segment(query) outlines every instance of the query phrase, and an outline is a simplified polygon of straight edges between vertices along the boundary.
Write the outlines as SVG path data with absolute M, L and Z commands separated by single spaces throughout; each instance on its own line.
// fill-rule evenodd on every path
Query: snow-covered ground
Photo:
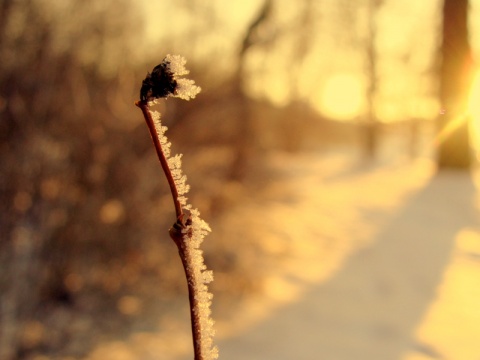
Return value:
M 434 165 L 427 160 L 386 166 L 354 167 L 341 157 L 318 158 L 306 156 L 302 158 L 278 158 L 278 166 L 287 169 L 288 175 L 272 185 L 272 192 L 278 184 L 279 194 L 272 194 L 271 201 L 266 207 L 267 221 L 280 227 L 288 234 L 289 252 L 294 254 L 280 271 L 273 269 L 267 287 L 269 297 L 253 301 L 238 315 L 242 320 L 241 329 L 222 339 L 222 330 L 229 327 L 228 322 L 219 324 L 221 356 L 225 359 L 275 360 L 288 359 L 376 360 L 397 359 L 411 360 L 428 359 L 480 359 L 480 308 L 477 303 L 480 293 L 480 224 L 478 186 L 467 173 L 456 171 L 435 173 Z M 287 197 L 284 188 L 291 188 Z
M 318 155 L 312 154 L 295 155 L 277 154 L 270 158 L 271 174 L 257 194 L 230 211 L 222 221 L 222 227 L 239 230 L 232 232 L 240 236 L 252 235 L 266 256 L 261 265 L 263 293 L 214 314 L 221 359 L 230 360 L 294 360 L 361 360 L 480 359 L 480 305 L 480 204 L 478 179 L 460 171 L 436 173 L 434 165 L 426 158 L 412 162 L 400 160 L 395 163 L 369 165 L 363 164 L 343 154 Z M 127 341 L 103 344 L 96 349 L 88 359 L 131 360 L 192 359 L 187 318 L 185 328 L 172 325 L 168 331 L 156 334 L 134 333 Z

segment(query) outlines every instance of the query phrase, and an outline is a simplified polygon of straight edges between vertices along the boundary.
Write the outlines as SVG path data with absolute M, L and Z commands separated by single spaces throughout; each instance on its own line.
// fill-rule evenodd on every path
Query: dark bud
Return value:
M 173 224 L 172 229 L 173 227 L 173 231 L 180 232 L 180 234 L 185 226 L 182 221 L 181 219 L 177 219 L 177 221 Z
M 145 102 L 152 101 L 159 98 L 164 98 L 168 96 L 174 94 L 177 87 L 177 83 L 172 72 L 168 69 L 169 61 L 163 59 L 163 62 L 155 67 L 151 73 L 147 73 L 147 77 L 143 80 L 142 85 L 140 92 L 140 99 Z
M 192 225 L 192 221 L 191 214 L 187 214 L 189 215 L 185 221 L 183 214 L 182 217 L 178 218 L 177 220 L 172 226 L 169 230 L 169 234 L 170 236 L 174 241 L 177 245 L 178 247 L 182 247 L 183 245 L 185 234 L 184 234 L 183 230 L 187 227 Z M 187 231 L 187 236 L 190 237 L 192 236 L 191 229 L 189 229 L 188 233 Z
M 183 232 L 182 232 L 185 227 L 185 224 L 184 224 L 182 219 L 180 217 L 173 225 L 169 230 L 169 234 L 171 238 L 176 244 L 179 248 L 179 249 L 182 248 L 183 244 L 183 236 L 184 238 Z

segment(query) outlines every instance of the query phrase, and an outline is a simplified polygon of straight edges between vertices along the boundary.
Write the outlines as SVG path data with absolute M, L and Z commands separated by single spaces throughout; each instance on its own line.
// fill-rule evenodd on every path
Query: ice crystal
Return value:
M 170 158 L 171 149 L 171 144 L 165 134 L 168 129 L 167 127 L 162 125 L 161 122 L 161 116 L 159 112 L 157 111 L 151 111 L 151 113 L 155 128 L 157 136 L 159 140 L 166 159 Z
M 207 284 L 213 281 L 213 272 L 205 269 L 206 267 L 200 246 L 206 236 L 211 230 L 209 226 L 204 220 L 200 218 L 200 213 L 197 208 L 190 210 L 191 218 L 191 224 L 185 227 L 183 231 L 183 239 L 186 246 L 188 256 L 194 275 L 193 287 L 195 287 L 196 299 L 198 302 L 200 325 L 202 340 L 202 354 L 204 354 L 204 358 L 209 360 L 218 358 L 218 350 L 213 344 L 213 336 L 216 334 L 213 328 L 214 322 L 211 318 L 211 311 L 210 307 L 213 296 L 208 290 Z
M 188 101 L 189 100 L 195 98 L 195 97 L 201 90 L 200 86 L 195 85 L 193 80 L 187 79 L 178 79 L 177 82 L 177 88 L 174 96 Z
M 194 80 L 182 78 L 180 77 L 189 73 L 185 67 L 186 59 L 181 56 L 168 54 L 159 65 L 156 66 L 151 73 L 147 73 L 147 77 L 143 80 L 140 95 L 141 101 L 153 103 L 159 98 L 176 97 L 186 100 L 193 99 L 201 90 L 200 86 L 195 85 Z
M 187 199 L 184 195 L 189 192 L 190 186 L 186 183 L 187 177 L 183 173 L 181 166 L 182 162 L 181 159 L 183 154 L 178 154 L 173 157 L 167 158 L 169 168 L 172 174 L 179 196 L 177 199 L 183 207 L 187 206 Z
M 168 63 L 167 68 L 174 76 L 181 76 L 189 74 L 189 70 L 185 69 L 186 60 L 185 58 L 179 55 L 175 55 L 167 54 L 163 61 L 164 62 Z

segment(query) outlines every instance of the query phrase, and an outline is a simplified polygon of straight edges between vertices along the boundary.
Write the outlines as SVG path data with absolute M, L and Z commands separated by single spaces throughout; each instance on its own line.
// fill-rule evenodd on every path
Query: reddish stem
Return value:
M 177 219 L 183 219 L 183 212 L 182 207 L 178 199 L 179 195 L 170 169 L 164 153 L 160 143 L 152 116 L 147 102 L 142 101 L 138 101 L 134 104 L 141 109 L 148 127 L 149 131 L 155 147 L 157 154 L 159 160 L 166 177 L 169 184 L 175 208 Z
M 169 232 L 171 237 L 177 245 L 184 269 L 187 281 L 189 299 L 190 311 L 191 327 L 194 352 L 194 360 L 203 360 L 204 358 L 201 349 L 201 343 L 202 339 L 201 336 L 200 313 L 198 300 L 195 295 L 196 295 L 197 280 L 191 266 L 192 261 L 191 258 L 191 254 L 185 243 L 184 238 L 185 234 L 175 227 L 172 227 Z M 192 234 L 186 234 L 189 238 Z
M 194 360 L 203 360 L 204 358 L 201 352 L 201 340 L 200 311 L 198 301 L 195 296 L 196 292 L 196 280 L 191 263 L 191 255 L 186 245 L 182 231 L 186 226 L 183 220 L 184 214 L 180 203 L 178 199 L 178 192 L 159 139 L 157 133 L 151 113 L 147 102 L 138 101 L 134 104 L 141 109 L 148 127 L 152 139 L 161 165 L 169 184 L 173 199 L 177 218 L 177 222 L 172 227 L 169 232 L 170 236 L 177 246 L 185 273 L 187 281 L 189 299 L 191 322 L 192 335 L 194 351 Z M 192 234 L 186 234 L 189 238 Z

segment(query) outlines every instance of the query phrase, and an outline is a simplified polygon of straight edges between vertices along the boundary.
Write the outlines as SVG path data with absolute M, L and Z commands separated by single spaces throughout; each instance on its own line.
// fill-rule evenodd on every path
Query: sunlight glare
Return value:
M 325 115 L 336 119 L 349 120 L 359 115 L 363 104 L 363 93 L 361 84 L 358 77 L 348 74 L 338 74 L 330 77 L 325 84 L 320 95 L 319 104 L 320 109 Z

